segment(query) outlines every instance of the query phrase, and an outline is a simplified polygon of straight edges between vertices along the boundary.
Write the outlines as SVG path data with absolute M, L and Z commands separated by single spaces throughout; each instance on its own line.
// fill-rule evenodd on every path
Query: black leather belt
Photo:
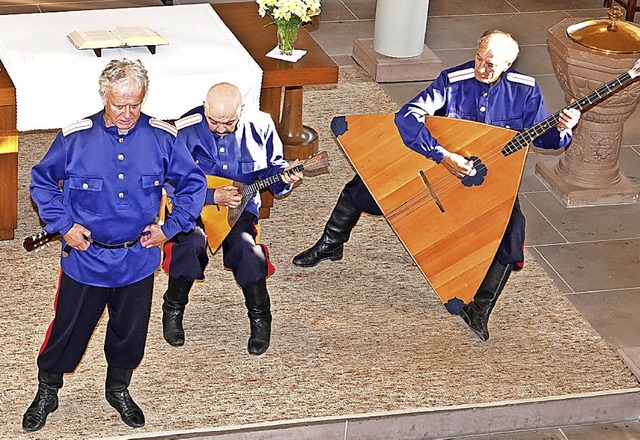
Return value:
M 140 236 L 132 240 L 122 243 L 113 245 L 104 243 L 101 242 L 91 238 L 89 240 L 92 244 L 105 249 L 115 249 L 128 248 L 132 247 L 139 242 Z
M 146 232 L 132 240 L 122 243 L 113 245 L 101 242 L 94 239 L 83 234 L 84 239 L 92 243 L 92 244 L 105 249 L 117 249 L 128 248 L 132 247 L 137 244 L 142 236 L 150 232 Z M 67 244 L 63 250 L 63 256 L 67 257 L 73 248 Z

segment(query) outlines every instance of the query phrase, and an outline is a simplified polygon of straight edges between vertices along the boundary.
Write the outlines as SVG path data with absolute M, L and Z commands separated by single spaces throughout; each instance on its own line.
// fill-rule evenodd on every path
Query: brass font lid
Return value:
M 630 54 L 640 52 L 640 27 L 630 22 L 620 20 L 624 15 L 622 9 L 618 6 L 614 6 L 608 10 L 608 15 L 609 19 L 597 19 L 589 20 L 574 24 L 567 28 L 567 35 L 574 41 L 586 47 L 607 53 Z

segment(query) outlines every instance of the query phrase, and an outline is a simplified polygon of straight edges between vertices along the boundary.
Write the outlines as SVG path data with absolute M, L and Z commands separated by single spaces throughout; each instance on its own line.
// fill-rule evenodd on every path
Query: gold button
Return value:
M 224 153 L 225 149 L 226 148 L 222 147 L 218 150 L 222 153 Z
M 119 138 L 118 141 L 119 143 L 123 143 L 124 142 L 124 138 Z
M 155 181 L 154 182 L 154 186 L 157 186 L 161 183 L 157 180 Z
M 124 179 L 124 175 L 125 174 L 122 173 L 118 174 L 118 178 L 119 180 L 123 180 Z
M 88 189 L 89 187 L 89 185 L 87 183 L 83 183 L 82 188 L 84 189 Z
M 485 112 L 486 108 L 484 106 L 479 108 L 480 112 Z
M 228 165 L 226 164 L 225 163 L 222 167 L 223 170 L 227 170 L 228 169 Z
M 121 199 L 125 197 L 123 196 L 125 196 L 123 192 L 120 192 L 118 195 L 118 197 Z
M 117 158 L 121 161 L 124 160 L 124 155 L 122 154 L 118 154 Z

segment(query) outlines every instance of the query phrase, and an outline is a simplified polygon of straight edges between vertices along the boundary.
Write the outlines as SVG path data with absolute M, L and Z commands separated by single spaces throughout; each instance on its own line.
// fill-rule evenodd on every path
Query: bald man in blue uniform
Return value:
M 270 115 L 253 108 L 245 108 L 238 87 L 228 83 L 219 83 L 210 88 L 203 106 L 196 107 L 176 122 L 180 139 L 184 140 L 194 159 L 205 174 L 222 177 L 249 185 L 257 179 L 264 180 L 277 175 L 282 175 L 268 188 L 278 197 L 292 190 L 294 183 L 303 177 L 299 172 L 284 173 L 297 165 L 297 161 L 289 165 L 283 158 L 283 146 Z M 250 354 L 260 355 L 269 348 L 272 318 L 266 280 L 274 270 L 269 258 L 266 246 L 256 243 L 260 203 L 260 194 L 255 194 L 248 202 L 238 220 L 222 243 L 224 267 L 231 270 L 244 295 L 250 324 L 250 336 L 246 347 Z M 206 252 L 206 239 L 202 229 L 186 234 L 180 234 L 165 245 L 165 261 L 163 265 L 169 276 L 168 288 L 164 296 L 163 311 L 163 336 L 171 346 L 182 346 L 185 341 L 183 318 L 190 290 L 195 280 L 202 280 L 208 260 Z M 237 208 L 242 198 L 235 186 L 228 185 L 220 188 L 208 188 L 205 204 Z
M 160 263 L 160 246 L 170 237 L 193 228 L 203 205 L 206 189 L 206 179 L 171 125 L 141 113 L 141 106 L 148 87 L 147 71 L 140 61 L 112 60 L 103 71 L 99 81 L 103 110 L 64 129 L 59 133 L 40 163 L 33 167 L 30 191 L 48 233 L 59 233 L 63 236 L 60 280 L 55 301 L 55 316 L 49 328 L 37 359 L 39 386 L 35 399 L 22 418 L 25 431 L 36 431 L 44 426 L 48 414 L 58 408 L 57 390 L 63 385 L 63 375 L 74 371 L 82 358 L 95 327 L 107 306 L 109 314 L 104 349 L 108 366 L 105 384 L 105 396 L 127 425 L 137 427 L 145 425 L 144 414 L 130 396 L 128 389 L 132 374 L 143 358 L 152 298 L 154 274 Z M 173 215 L 162 225 L 156 224 L 165 179 L 175 186 Z
M 395 115 L 395 122 L 400 135 L 406 146 L 444 166 L 453 175 L 462 178 L 472 170 L 473 162 L 442 147 L 425 126 L 425 115 L 444 116 L 475 121 L 516 130 L 527 129 L 551 115 L 546 111 L 542 94 L 534 78 L 520 73 L 511 67 L 519 52 L 518 44 L 508 33 L 496 30 L 486 32 L 479 40 L 475 59 L 459 66 L 443 71 L 433 83 L 401 108 Z M 510 220 L 495 257 L 473 300 L 458 312 L 472 331 L 484 342 L 489 338 L 488 327 L 489 316 L 512 270 L 520 269 L 524 262 L 525 220 L 517 198 Z M 301 267 L 313 267 L 323 260 L 340 260 L 343 256 L 343 247 L 363 211 L 377 216 L 383 214 L 360 178 L 357 174 L 344 188 L 319 240 L 315 245 L 294 257 L 293 263 Z M 536 146 L 548 149 L 558 149 L 568 146 L 572 137 L 571 129 L 578 123 L 580 112 L 574 109 L 566 109 L 561 115 L 557 128 L 545 132 L 532 143 Z M 435 223 L 429 227 L 439 227 Z

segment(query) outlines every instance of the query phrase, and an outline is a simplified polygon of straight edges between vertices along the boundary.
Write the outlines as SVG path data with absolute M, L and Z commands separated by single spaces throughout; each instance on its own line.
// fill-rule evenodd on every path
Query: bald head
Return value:
M 205 114 L 210 130 L 221 137 L 234 131 L 242 109 L 242 96 L 240 90 L 232 84 L 228 83 L 219 83 L 209 88 L 204 105 Z
M 205 105 L 207 110 L 212 117 L 218 117 L 222 118 L 226 117 L 231 119 L 235 118 L 237 112 L 242 104 L 242 98 L 240 90 L 235 86 L 229 83 L 220 83 L 211 87 L 207 94 Z

